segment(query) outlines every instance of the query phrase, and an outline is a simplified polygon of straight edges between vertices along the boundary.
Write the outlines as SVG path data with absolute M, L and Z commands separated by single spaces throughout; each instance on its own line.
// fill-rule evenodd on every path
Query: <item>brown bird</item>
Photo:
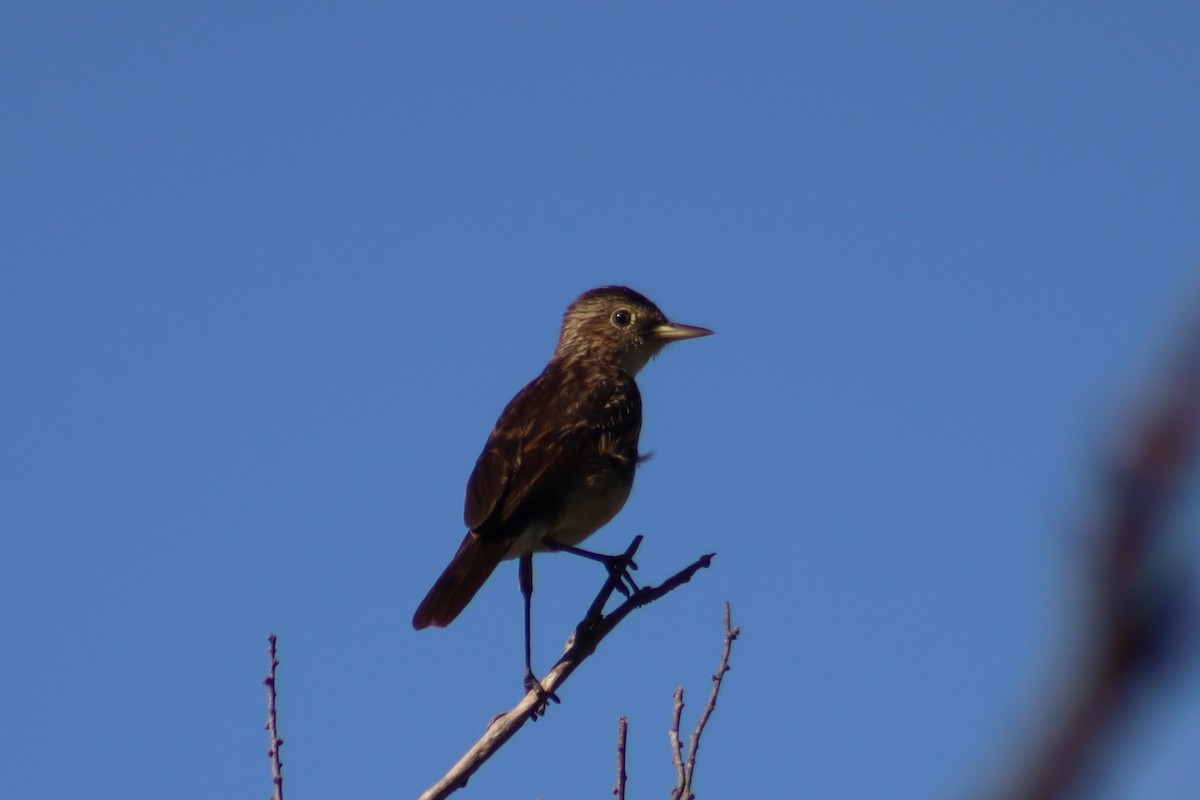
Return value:
M 454 557 L 420 604 L 412 619 L 414 628 L 445 627 L 459 615 L 502 560 L 520 558 L 519 577 L 524 600 L 526 689 L 542 687 L 532 674 L 530 650 L 530 610 L 532 591 L 532 556 L 535 552 L 566 551 L 598 560 L 627 579 L 622 558 L 582 550 L 575 546 L 612 519 L 626 503 L 634 480 L 642 418 L 641 398 L 633 376 L 669 342 L 711 335 L 709 329 L 673 323 L 647 298 L 627 287 L 611 286 L 586 291 L 567 308 L 555 353 L 541 374 L 520 391 L 501 413 L 467 483 L 464 517 L 469 530 Z

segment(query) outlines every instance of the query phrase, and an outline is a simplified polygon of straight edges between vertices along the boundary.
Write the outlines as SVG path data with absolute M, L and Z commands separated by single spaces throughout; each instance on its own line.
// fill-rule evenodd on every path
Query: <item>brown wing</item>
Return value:
M 522 390 L 501 414 L 468 482 L 464 515 L 469 530 L 457 553 L 416 610 L 413 627 L 446 626 L 458 616 L 508 552 L 511 543 L 538 512 L 562 500 L 555 495 L 564 475 L 569 475 L 580 458 L 616 458 L 634 472 L 641 421 L 641 398 L 632 377 L 618 368 L 594 362 L 571 364 L 552 362 L 541 375 Z
M 502 412 L 467 484 L 464 518 L 468 527 L 486 538 L 509 538 L 521 532 L 506 530 L 508 522 L 519 516 L 524 502 L 550 488 L 559 473 L 568 469 L 581 452 L 595 448 L 595 440 L 605 436 L 632 450 L 631 461 L 636 458 L 636 446 L 641 423 L 641 399 L 634 379 L 621 369 L 598 362 L 551 362 L 539 377 L 524 388 Z

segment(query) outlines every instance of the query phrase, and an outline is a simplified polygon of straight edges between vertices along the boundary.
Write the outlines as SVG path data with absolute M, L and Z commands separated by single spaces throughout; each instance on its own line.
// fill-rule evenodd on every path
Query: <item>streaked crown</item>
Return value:
M 712 330 L 670 322 L 660 309 L 646 297 L 630 288 L 619 286 L 607 286 L 590 290 L 579 296 L 566 310 L 558 343 L 554 355 L 554 359 L 585 359 L 602 361 L 616 365 L 634 375 L 669 342 L 711 335 Z

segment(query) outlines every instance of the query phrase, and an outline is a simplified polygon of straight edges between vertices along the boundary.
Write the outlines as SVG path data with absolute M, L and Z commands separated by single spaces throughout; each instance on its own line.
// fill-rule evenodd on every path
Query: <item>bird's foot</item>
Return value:
M 640 588 L 630 573 L 631 570 L 637 570 L 638 566 L 630 556 L 622 555 L 606 556 L 603 562 L 616 589 L 625 597 L 631 597 L 633 593 L 640 592 Z
M 526 693 L 536 692 L 539 701 L 532 711 L 530 717 L 532 721 L 536 721 L 538 717 L 545 714 L 549 702 L 557 703 L 561 702 L 555 693 L 548 691 L 534 675 L 531 669 L 527 668 L 523 680 Z
M 640 589 L 629 573 L 639 568 L 632 558 L 632 552 L 636 547 L 631 548 L 629 552 L 616 555 L 609 555 L 598 553 L 558 542 L 547 535 L 542 541 L 547 550 L 561 552 L 567 552 L 599 562 L 605 566 L 614 585 L 616 590 L 626 597 L 630 597 Z M 640 534 L 635 541 L 640 541 Z

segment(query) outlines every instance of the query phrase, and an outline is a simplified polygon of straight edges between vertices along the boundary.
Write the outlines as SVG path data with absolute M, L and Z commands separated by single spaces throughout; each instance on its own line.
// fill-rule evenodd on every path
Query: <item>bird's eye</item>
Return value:
M 632 313 L 627 309 L 620 309 L 613 312 L 611 319 L 612 323 L 619 328 L 625 328 L 632 322 Z

